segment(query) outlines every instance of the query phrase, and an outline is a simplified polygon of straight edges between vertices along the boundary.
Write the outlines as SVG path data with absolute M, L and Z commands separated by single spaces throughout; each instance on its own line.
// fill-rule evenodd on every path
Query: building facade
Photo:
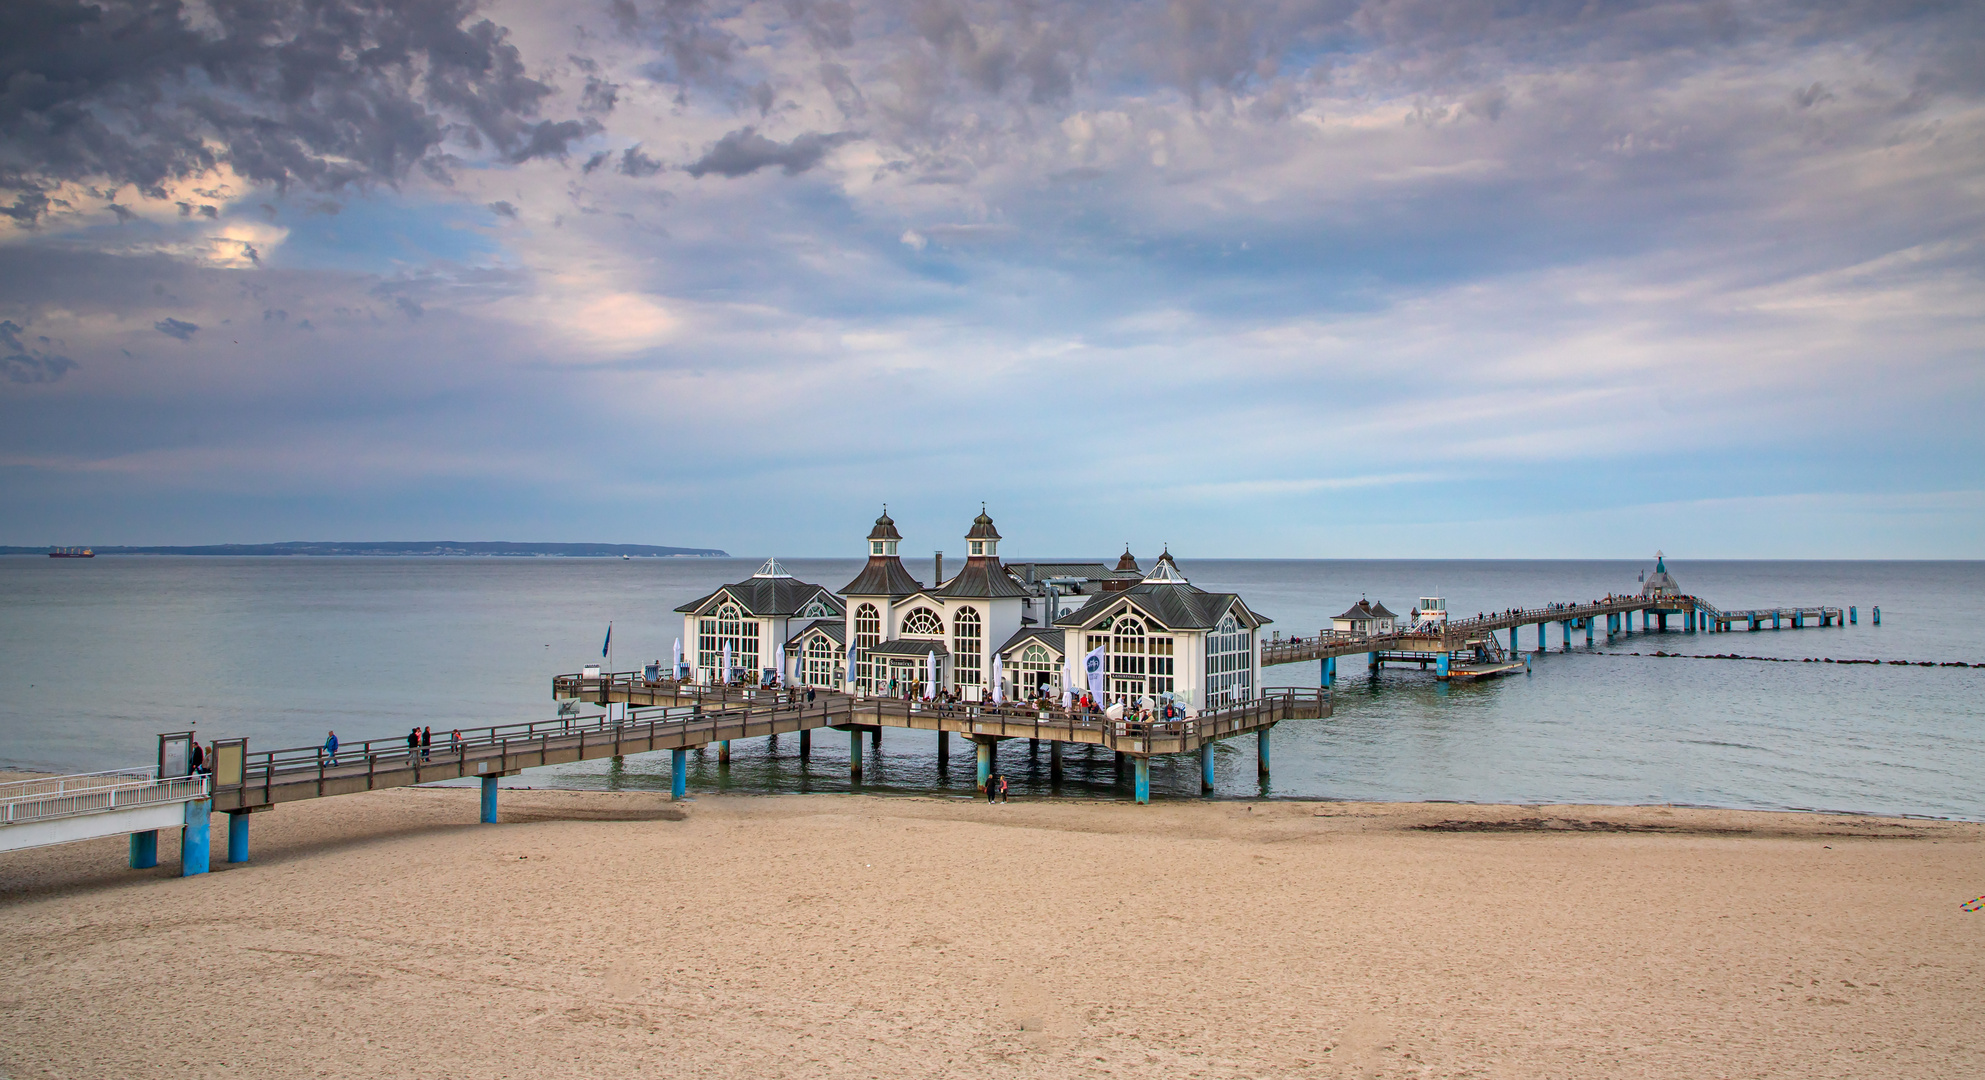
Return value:
M 714 592 L 675 609 L 684 615 L 684 662 L 691 667 L 694 679 L 702 683 L 743 681 L 756 685 L 777 671 L 781 678 L 790 678 L 790 660 L 781 671 L 779 655 L 792 635 L 791 630 L 811 620 L 838 620 L 846 611 L 840 599 L 827 588 L 795 579 L 771 558 L 749 579 L 720 587 Z
M 967 559 L 953 577 L 926 588 L 903 568 L 898 551 L 901 537 L 885 510 L 868 536 L 869 558 L 862 572 L 843 589 L 845 612 L 844 641 L 852 645 L 853 671 L 846 685 L 852 692 L 879 695 L 921 694 L 927 690 L 953 692 L 966 701 L 990 700 L 1000 674 L 996 648 L 1022 626 L 1024 606 L 1031 596 L 1003 566 L 997 554 L 1000 537 L 991 518 L 982 511 L 966 534 Z
M 1079 660 L 1103 648 L 1105 692 L 1109 700 L 1130 703 L 1176 703 L 1190 715 L 1254 700 L 1260 689 L 1260 629 L 1272 621 L 1253 612 L 1237 594 L 1207 592 L 1190 584 L 1166 551 L 1144 579 L 1129 588 L 1102 593 L 1076 611 L 1057 620 L 1062 650 Z

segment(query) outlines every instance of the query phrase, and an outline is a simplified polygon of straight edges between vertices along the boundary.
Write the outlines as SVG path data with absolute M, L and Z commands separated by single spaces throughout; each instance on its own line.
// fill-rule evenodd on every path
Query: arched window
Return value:
M 864 603 L 857 608 L 854 621 L 857 662 L 856 678 L 859 687 L 865 691 L 874 689 L 874 675 L 870 658 L 870 650 L 880 642 L 881 627 L 879 611 L 874 604 Z
M 1146 655 L 1146 636 L 1143 624 L 1137 618 L 1121 617 L 1115 621 L 1108 654 L 1110 671 L 1109 689 L 1112 693 L 1134 698 L 1145 694 Z
M 735 604 L 725 603 L 710 615 L 699 619 L 698 665 L 712 681 L 723 679 L 727 674 L 723 669 L 723 654 L 726 643 L 730 646 L 732 675 L 756 684 L 759 677 L 759 622 L 745 617 L 743 611 Z
M 983 626 L 980 616 L 975 609 L 967 607 L 957 610 L 953 620 L 953 669 L 955 682 L 959 687 L 982 685 Z
M 832 640 L 822 633 L 816 633 L 809 638 L 804 653 L 803 683 L 807 685 L 833 688 L 837 683 L 835 676 L 839 661 L 838 649 Z
M 943 637 L 944 633 L 942 620 L 930 609 L 921 607 L 911 611 L 903 620 L 901 633 L 906 636 Z
M 1015 694 L 1021 697 L 1029 696 L 1038 691 L 1054 693 L 1059 681 L 1059 664 L 1045 647 L 1037 643 L 1030 643 L 1020 653 L 1017 659 L 1008 662 L 1008 675 Z

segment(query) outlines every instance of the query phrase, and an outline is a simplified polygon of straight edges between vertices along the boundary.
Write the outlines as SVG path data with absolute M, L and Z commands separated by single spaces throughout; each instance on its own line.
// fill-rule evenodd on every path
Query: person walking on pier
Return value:
M 336 766 L 339 741 L 334 730 L 328 730 L 326 739 L 323 748 L 327 758 L 327 765 Z
M 431 726 L 423 726 L 420 739 L 421 759 L 424 763 L 430 760 L 431 734 Z
M 459 754 L 462 747 L 462 739 L 459 729 L 454 729 L 451 733 L 449 747 L 450 751 Z
M 414 761 L 418 755 L 420 743 L 420 728 L 411 728 L 406 740 L 409 748 L 409 762 Z

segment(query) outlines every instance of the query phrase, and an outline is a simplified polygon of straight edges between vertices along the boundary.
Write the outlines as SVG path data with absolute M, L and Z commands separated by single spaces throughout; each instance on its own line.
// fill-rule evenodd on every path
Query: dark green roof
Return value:
M 789 617 L 799 614 L 811 601 L 818 600 L 830 614 L 841 615 L 846 611 L 840 600 L 823 587 L 788 577 L 756 577 L 725 586 L 714 592 L 675 609 L 683 613 L 698 613 L 726 593 L 748 614 L 757 617 Z

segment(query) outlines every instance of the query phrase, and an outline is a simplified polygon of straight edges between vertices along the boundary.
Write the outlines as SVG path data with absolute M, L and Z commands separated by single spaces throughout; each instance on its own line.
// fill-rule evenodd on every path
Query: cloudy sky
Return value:
M 885 500 L 915 549 L 954 547 L 983 499 L 1016 553 L 1103 554 L 1125 541 L 1202 556 L 1486 556 L 1985 557 L 1985 5 L 1964 2 L 1700 3 L 1474 0 L 899 0 L 579 0 L 568 4 L 363 0 L 9 0 L 0 24 L 0 543 L 188 543 L 306 539 L 584 540 L 720 546 L 739 554 L 852 554 Z

